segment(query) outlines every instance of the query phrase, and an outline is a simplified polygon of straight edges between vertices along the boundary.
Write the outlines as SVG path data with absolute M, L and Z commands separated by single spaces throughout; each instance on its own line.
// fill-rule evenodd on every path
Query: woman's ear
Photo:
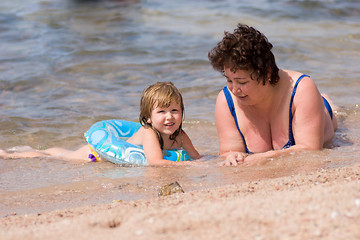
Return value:
M 272 71 L 270 67 L 269 70 L 267 74 L 267 77 L 270 81 L 271 77 Z
M 151 124 L 151 120 L 152 119 L 148 118 L 147 123 Z

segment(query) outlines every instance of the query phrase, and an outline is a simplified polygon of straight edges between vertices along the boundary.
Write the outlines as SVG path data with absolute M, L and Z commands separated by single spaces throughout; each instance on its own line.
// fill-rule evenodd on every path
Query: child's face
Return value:
M 182 121 L 182 113 L 180 105 L 176 101 L 172 101 L 169 107 L 164 108 L 156 107 L 152 110 L 151 114 L 151 118 L 148 121 L 148 123 L 151 123 L 154 128 L 158 130 L 163 137 L 172 135 L 179 127 Z

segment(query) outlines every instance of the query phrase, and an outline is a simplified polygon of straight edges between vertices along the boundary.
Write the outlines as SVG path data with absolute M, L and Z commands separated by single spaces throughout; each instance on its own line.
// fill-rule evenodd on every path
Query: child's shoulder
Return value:
M 127 140 L 127 142 L 136 145 L 143 145 L 143 143 L 146 139 L 156 137 L 156 135 L 155 133 L 150 127 L 146 126 L 141 126 L 139 130 Z
M 183 147 L 184 139 L 186 139 L 187 135 L 185 131 L 182 128 L 177 136 L 176 135 L 175 141 L 177 144 L 178 148 Z
M 142 126 L 137 133 L 140 133 L 138 134 L 142 136 L 141 137 L 146 139 L 153 138 L 157 138 L 157 134 L 154 129 L 149 126 Z

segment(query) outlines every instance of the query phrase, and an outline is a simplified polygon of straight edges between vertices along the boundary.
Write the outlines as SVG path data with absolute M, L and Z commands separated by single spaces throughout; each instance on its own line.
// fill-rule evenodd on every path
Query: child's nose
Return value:
M 173 118 L 173 114 L 170 112 L 169 111 L 166 115 L 167 118 L 169 119 Z

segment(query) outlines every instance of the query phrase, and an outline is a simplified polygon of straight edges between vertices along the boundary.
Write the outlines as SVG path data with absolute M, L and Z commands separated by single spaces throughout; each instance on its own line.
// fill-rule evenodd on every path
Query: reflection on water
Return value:
M 8 204 L 0 203 L 9 209 L 20 212 L 19 205 L 24 205 L 22 212 L 37 211 L 21 203 L 26 203 L 36 209 L 37 193 L 42 192 L 42 199 L 59 199 L 57 204 L 50 204 L 49 209 L 64 206 L 71 195 L 73 205 L 84 202 L 93 203 L 107 202 L 116 199 L 136 199 L 156 196 L 158 187 L 177 180 L 186 191 L 207 188 L 237 182 L 284 176 L 326 167 L 336 167 L 354 163 L 359 152 L 360 89 L 358 64 L 360 60 L 360 6 L 357 1 L 295 1 L 285 0 L 237 1 L 233 0 L 217 1 L 203 0 L 199 1 L 91 0 L 23 0 L 0 2 L 0 149 L 25 145 L 40 149 L 59 147 L 74 149 L 85 143 L 83 134 L 93 123 L 105 119 L 138 120 L 140 93 L 148 85 L 157 81 L 173 81 L 183 94 L 185 105 L 185 120 L 184 127 L 198 149 L 206 158 L 201 166 L 186 168 L 121 167 L 105 162 L 93 164 L 89 163 L 79 164 L 64 162 L 57 159 L 28 159 L 0 160 L 0 190 Z M 273 161 L 262 167 L 217 168 L 218 143 L 214 121 L 214 107 L 217 94 L 225 84 L 225 79 L 211 68 L 206 54 L 221 38 L 224 31 L 232 31 L 238 22 L 249 23 L 265 33 L 273 44 L 279 67 L 301 71 L 311 76 L 318 85 L 320 91 L 328 93 L 338 106 L 339 128 L 334 139 L 325 150 L 319 153 L 305 153 Z

